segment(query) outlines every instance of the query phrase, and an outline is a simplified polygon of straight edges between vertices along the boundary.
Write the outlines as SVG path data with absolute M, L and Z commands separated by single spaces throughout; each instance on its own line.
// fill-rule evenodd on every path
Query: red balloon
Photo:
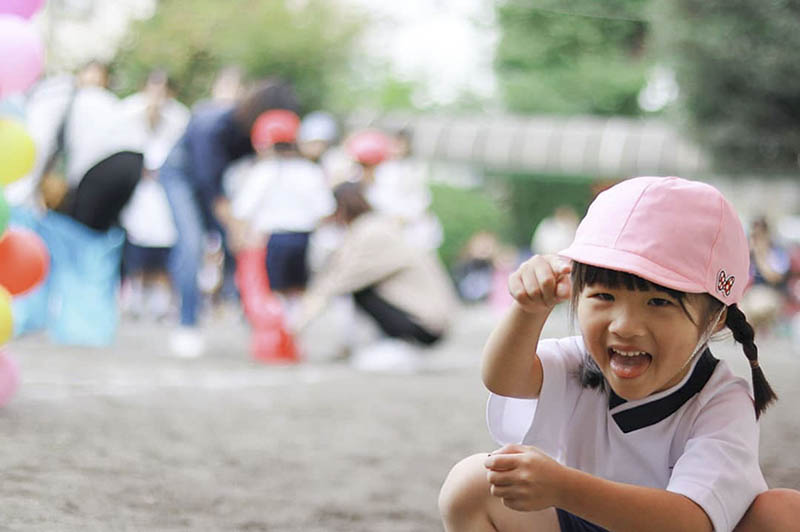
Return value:
M 33 231 L 21 228 L 9 228 L 0 239 L 0 284 L 4 287 L 13 295 L 21 294 L 37 286 L 47 275 L 49 268 L 49 254 L 46 246 L 40 237 Z

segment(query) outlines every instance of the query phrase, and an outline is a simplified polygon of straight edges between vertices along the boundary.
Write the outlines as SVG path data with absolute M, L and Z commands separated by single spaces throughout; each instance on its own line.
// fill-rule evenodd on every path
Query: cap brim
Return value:
M 639 255 L 628 251 L 584 244 L 574 244 L 557 254 L 584 264 L 604 268 L 631 273 L 651 282 L 665 287 L 690 293 L 702 293 L 707 291 L 703 285 L 665 268 Z

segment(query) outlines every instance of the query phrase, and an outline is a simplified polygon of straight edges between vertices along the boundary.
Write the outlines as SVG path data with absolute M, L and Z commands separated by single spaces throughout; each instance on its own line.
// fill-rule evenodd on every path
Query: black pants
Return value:
M 124 151 L 114 154 L 94 165 L 85 175 L 76 189 L 70 191 L 59 210 L 92 229 L 104 231 L 118 223 L 119 214 L 131 197 L 142 175 L 143 163 L 143 154 L 134 152 Z
M 353 294 L 356 304 L 374 319 L 383 332 L 391 337 L 417 342 L 426 345 L 432 345 L 442 337 L 440 333 L 432 333 L 414 321 L 408 313 L 398 308 L 379 296 L 373 288 L 367 288 Z

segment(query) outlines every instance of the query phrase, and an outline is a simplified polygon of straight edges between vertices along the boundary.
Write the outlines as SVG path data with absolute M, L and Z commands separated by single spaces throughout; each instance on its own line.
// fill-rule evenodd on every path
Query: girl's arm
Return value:
M 638 531 L 712 531 L 711 521 L 702 508 L 686 496 L 664 490 L 626 484 L 607 480 L 561 465 L 534 447 L 509 445 L 490 455 L 485 462 L 492 495 L 501 498 L 506 506 L 517 511 L 534 511 L 552 507 L 560 508 L 593 523 L 615 532 Z
M 508 397 L 527 398 L 536 398 L 540 393 L 543 375 L 542 365 L 535 351 L 541 332 L 550 313 L 557 303 L 568 298 L 570 294 L 569 274 L 571 267 L 570 262 L 553 255 L 537 255 L 522 264 L 509 278 L 509 290 L 515 301 L 511 308 L 491 334 L 483 351 L 482 375 L 484 384 L 491 392 Z

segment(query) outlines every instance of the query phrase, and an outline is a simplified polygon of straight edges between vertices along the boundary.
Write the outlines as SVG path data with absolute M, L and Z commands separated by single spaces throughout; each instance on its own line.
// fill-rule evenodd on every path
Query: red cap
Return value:
M 265 112 L 259 115 L 253 125 L 251 132 L 251 141 L 256 151 L 268 148 L 277 143 L 291 143 L 295 141 L 300 124 L 300 120 L 297 114 L 291 111 L 282 109 L 273 109 Z
M 391 147 L 390 139 L 384 134 L 377 130 L 368 129 L 360 131 L 352 135 L 348 140 L 346 144 L 346 149 L 349 155 L 361 164 L 374 166 L 386 160 L 389 155 Z

